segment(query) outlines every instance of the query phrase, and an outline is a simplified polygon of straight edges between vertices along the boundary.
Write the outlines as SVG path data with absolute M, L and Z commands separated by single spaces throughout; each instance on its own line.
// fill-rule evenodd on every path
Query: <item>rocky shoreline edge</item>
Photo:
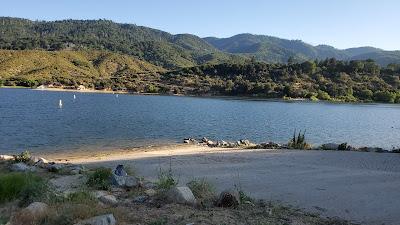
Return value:
M 290 144 L 290 140 L 288 144 L 282 144 L 270 141 L 266 142 L 258 143 L 254 143 L 249 140 L 245 139 L 241 139 L 237 141 L 232 142 L 221 140 L 212 140 L 205 137 L 200 139 L 192 138 L 187 138 L 183 139 L 183 143 L 186 144 L 205 146 L 212 148 L 218 147 L 219 148 L 232 148 L 255 149 L 283 149 L 306 150 L 316 150 L 345 151 L 367 152 L 388 153 L 400 153 L 400 148 L 394 148 L 390 150 L 379 147 L 366 147 L 368 146 L 360 147 L 354 147 L 350 145 L 346 142 L 342 143 L 327 143 L 314 147 L 309 144 L 307 148 L 293 148 Z

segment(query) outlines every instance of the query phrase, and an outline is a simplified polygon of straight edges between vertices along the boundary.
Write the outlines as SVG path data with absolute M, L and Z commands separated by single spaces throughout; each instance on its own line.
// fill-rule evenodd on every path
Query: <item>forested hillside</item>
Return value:
M 32 21 L 24 19 L 0 17 L 0 49 L 15 50 L 30 50 L 35 49 L 52 50 L 76 50 L 87 49 L 106 50 L 134 56 L 140 59 L 145 60 L 153 64 L 167 68 L 173 68 L 191 66 L 207 63 L 237 62 L 244 61 L 242 57 L 221 52 L 200 38 L 196 36 L 188 34 L 172 35 L 166 32 L 146 27 L 129 24 L 121 24 L 106 20 L 67 20 L 50 22 L 40 21 Z
M 368 102 L 372 101 L 398 103 L 400 102 L 400 94 L 399 90 L 400 84 L 400 65 L 396 64 L 392 64 L 387 67 L 381 67 L 372 60 L 362 61 L 338 61 L 334 58 L 320 61 L 307 61 L 303 63 L 283 64 L 269 64 L 257 62 L 242 64 L 231 64 L 209 65 L 183 69 L 178 71 L 168 72 L 162 77 L 166 83 L 188 88 L 193 93 L 199 95 L 216 95 L 247 96 L 273 98 L 308 98 L 312 100 L 323 100 L 352 102 L 361 101 Z
M 254 57 L 258 60 L 268 62 L 275 62 L 285 63 L 289 60 L 293 60 L 297 62 L 302 62 L 306 60 L 312 60 L 316 59 L 323 60 L 327 58 L 335 58 L 339 60 L 362 60 L 373 59 L 380 65 L 385 66 L 391 63 L 400 63 L 400 51 L 385 51 L 381 49 L 369 47 L 352 48 L 343 50 L 340 50 L 328 45 L 323 45 L 313 46 L 302 41 L 298 40 L 288 40 L 264 35 L 240 34 L 229 38 L 219 38 L 209 37 L 204 39 L 212 45 L 222 51 L 249 57 Z

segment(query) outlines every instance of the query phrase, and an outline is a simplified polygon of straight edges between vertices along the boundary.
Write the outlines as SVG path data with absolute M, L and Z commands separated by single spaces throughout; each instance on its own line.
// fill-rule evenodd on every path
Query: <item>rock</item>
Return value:
M 186 138 L 186 140 L 185 138 L 183 142 L 187 144 L 196 144 L 197 142 L 195 139 L 191 138 Z
M 20 162 L 21 163 L 16 163 L 11 165 L 10 170 L 16 172 L 26 172 L 33 171 L 36 169 L 33 167 L 29 166 L 24 163 Z
M 95 191 L 91 193 L 93 194 L 93 196 L 97 199 L 98 199 L 103 196 L 110 194 L 109 193 L 105 191 Z
M 144 193 L 150 197 L 152 197 L 156 195 L 158 193 L 153 189 L 147 189 L 149 190 L 145 190 Z
M 265 143 L 261 143 L 255 146 L 257 147 L 254 148 L 261 149 L 281 149 L 282 147 L 283 146 L 277 143 L 271 142 L 267 142 Z
M 112 205 L 114 205 L 118 204 L 118 201 L 115 196 L 111 195 L 103 195 L 105 196 L 101 196 L 99 199 L 102 203 Z
M 146 202 L 149 198 L 149 196 L 143 195 L 139 196 L 138 196 L 133 199 L 133 201 L 138 203 L 142 203 Z
M 112 183 L 113 185 L 123 187 L 121 186 L 125 186 L 126 182 L 127 172 L 124 170 L 123 165 L 118 165 L 114 171 L 113 170 Z
M 67 193 L 72 193 L 81 190 L 81 188 L 85 185 L 86 181 L 87 180 L 85 176 L 78 174 L 80 175 L 73 175 L 63 176 L 56 178 L 54 178 L 49 181 L 50 184 L 53 185 L 58 192 Z
M 213 141 L 209 140 L 205 143 L 210 147 L 215 147 L 216 145 Z
M 192 205 L 196 205 L 197 201 L 192 192 L 187 186 L 183 186 L 179 187 L 174 187 L 170 189 L 167 193 L 167 199 L 172 202 L 182 204 Z
M 0 161 L 8 161 L 13 160 L 16 158 L 14 156 L 6 155 L 0 155 Z
M 137 178 L 132 176 L 127 176 L 125 179 L 125 186 L 129 188 L 137 187 L 139 183 Z
M 48 160 L 47 160 L 43 158 L 39 158 L 39 159 L 34 165 L 41 168 L 47 168 L 48 164 L 49 164 Z
M 327 144 L 323 144 L 321 147 L 321 149 L 326 150 L 338 150 L 339 146 L 339 144 L 333 143 L 325 143 Z
M 240 145 L 248 146 L 252 143 L 248 140 L 240 140 L 239 142 L 239 146 Z
M 64 171 L 69 174 L 75 175 L 77 174 L 81 174 L 86 170 L 84 166 L 80 165 L 76 165 L 70 164 L 71 165 L 66 165 L 64 169 L 63 167 L 63 171 Z
M 104 215 L 93 217 L 75 224 L 76 225 L 116 225 L 116 220 L 113 214 L 106 214 L 108 215 Z
M 237 207 L 239 204 L 240 197 L 238 192 L 233 190 L 227 190 L 222 192 L 221 193 L 216 203 L 216 205 L 219 207 L 226 207 L 224 208 L 233 207 Z
M 53 163 L 55 164 L 49 164 L 47 167 L 48 171 L 50 172 L 54 172 L 56 173 L 61 171 L 64 167 L 64 165 L 63 164 L 59 164 Z

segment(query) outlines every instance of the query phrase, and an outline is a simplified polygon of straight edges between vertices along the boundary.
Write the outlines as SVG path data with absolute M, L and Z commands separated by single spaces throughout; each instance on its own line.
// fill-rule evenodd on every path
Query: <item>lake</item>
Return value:
M 37 151 L 53 151 L 87 149 L 106 149 L 125 148 L 181 142 L 183 138 L 189 137 L 200 138 L 204 136 L 218 140 L 232 141 L 242 139 L 248 139 L 254 142 L 274 141 L 286 144 L 295 130 L 306 129 L 306 139 L 314 145 L 331 142 L 347 142 L 354 146 L 379 146 L 389 149 L 400 146 L 400 106 L 385 104 L 341 104 L 302 102 L 286 102 L 251 100 L 161 96 L 119 95 L 107 94 L 42 91 L 27 89 L 18 89 L 0 88 L 0 153 L 17 152 L 24 150 Z M 59 99 L 63 100 L 63 107 L 59 108 Z M 75 93 L 76 99 L 72 98 Z

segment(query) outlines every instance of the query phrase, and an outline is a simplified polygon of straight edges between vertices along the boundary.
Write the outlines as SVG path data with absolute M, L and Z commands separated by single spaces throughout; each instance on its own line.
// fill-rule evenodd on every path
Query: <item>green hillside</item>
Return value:
M 154 79 L 157 73 L 165 71 L 164 69 L 141 60 L 136 59 L 130 56 L 103 51 L 66 51 L 20 50 L 19 51 L 11 50 L 0 50 L 0 79 L 9 85 L 36 86 L 40 84 L 58 84 L 68 86 L 74 86 L 83 85 L 90 88 L 108 88 L 101 84 L 106 83 L 118 89 L 118 87 L 124 88 L 134 80 L 133 84 Z
M 385 66 L 391 63 L 400 63 L 400 51 L 385 51 L 377 48 L 367 47 L 354 48 L 342 50 L 337 49 L 331 46 L 323 45 L 313 46 L 302 41 L 298 40 L 288 40 L 264 35 L 240 34 L 229 38 L 216 38 L 212 37 L 204 38 L 204 40 L 220 50 L 229 53 L 238 54 L 243 56 L 252 57 L 262 61 L 277 63 L 286 63 L 291 58 L 299 62 L 310 60 L 318 59 L 322 60 L 328 58 L 335 58 L 339 60 L 360 60 L 373 59 L 381 65 Z
M 106 20 L 68 20 L 48 22 L 42 21 L 32 21 L 24 19 L 4 17 L 0 17 L 0 49 L 17 50 L 44 49 L 42 50 L 88 49 L 107 50 L 133 56 L 159 66 L 166 68 L 186 67 L 206 63 L 238 62 L 243 60 L 241 57 L 221 52 L 197 36 L 186 34 L 174 35 L 158 30 L 132 24 L 121 24 Z

